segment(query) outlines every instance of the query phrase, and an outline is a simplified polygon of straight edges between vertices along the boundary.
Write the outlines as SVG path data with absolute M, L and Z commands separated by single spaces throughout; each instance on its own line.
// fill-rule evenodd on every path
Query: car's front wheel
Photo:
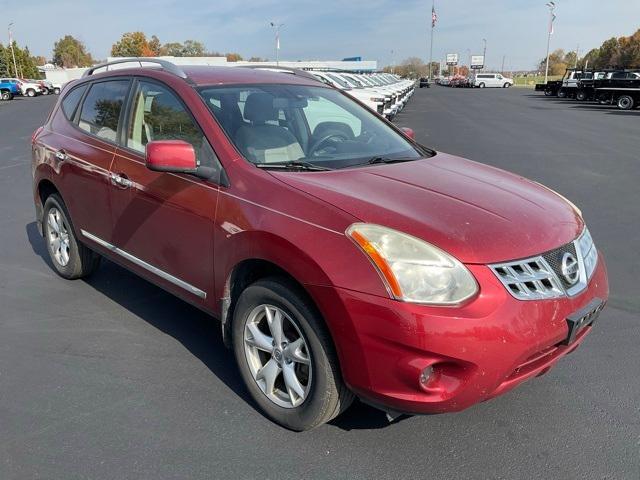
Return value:
M 28 97 L 35 97 L 36 95 L 36 91 L 33 89 L 28 89 L 26 93 Z
M 0 97 L 3 101 L 7 101 L 12 100 L 13 96 L 11 92 L 7 91 L 3 91 L 2 93 L 1 91 Z
M 57 87 L 55 88 L 54 88 L 53 92 L 55 95 L 59 95 L 61 91 L 61 89 Z
M 485 83 L 481 83 L 477 86 L 480 88 L 485 88 L 486 84 L 485 86 Z
M 253 399 L 267 416 L 284 427 L 297 431 L 308 430 L 327 422 L 346 409 L 352 403 L 353 395 L 345 386 L 342 380 L 337 357 L 333 344 L 318 311 L 295 285 L 283 279 L 271 278 L 256 282 L 243 291 L 235 305 L 232 329 L 234 351 L 241 375 Z
M 88 276 L 98 268 L 100 261 L 100 256 L 78 241 L 74 232 L 68 211 L 61 198 L 56 194 L 52 194 L 46 199 L 43 210 L 43 230 L 49 256 L 57 273 L 65 279 L 75 279 Z

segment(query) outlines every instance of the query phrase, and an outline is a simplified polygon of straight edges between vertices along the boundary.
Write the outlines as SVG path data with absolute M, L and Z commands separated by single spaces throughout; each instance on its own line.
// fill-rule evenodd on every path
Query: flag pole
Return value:
M 432 9 L 431 26 L 430 47 L 429 70 L 429 80 L 431 81 L 433 78 L 432 73 L 433 51 L 433 42 L 434 28 L 435 24 L 433 15 L 435 11 L 435 0 L 433 0 L 432 3 Z
M 549 61 L 550 41 L 553 30 L 553 23 L 555 18 L 554 11 L 555 7 L 555 3 L 552 1 L 546 4 L 550 11 L 549 24 L 548 37 L 547 48 L 546 65 L 545 72 L 545 85 L 548 81 Z

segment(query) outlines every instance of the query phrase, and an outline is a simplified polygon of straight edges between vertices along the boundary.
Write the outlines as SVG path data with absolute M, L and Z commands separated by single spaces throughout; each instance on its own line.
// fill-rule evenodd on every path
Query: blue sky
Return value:
M 114 0 L 108 1 L 82 0 L 0 0 L 3 21 L 15 21 L 14 36 L 19 43 L 28 45 L 34 54 L 50 56 L 54 41 L 66 34 L 72 34 L 85 42 L 94 57 L 101 59 L 108 56 L 110 47 L 124 32 L 142 30 L 148 35 L 155 34 L 164 42 L 192 39 L 203 41 L 209 49 L 219 51 L 236 51 L 247 57 L 254 55 L 273 58 L 273 33 L 268 24 L 271 19 L 287 24 L 282 31 L 281 58 L 289 60 L 334 59 L 359 55 L 388 65 L 392 60 L 391 50 L 396 63 L 410 55 L 428 59 L 431 0 L 244 0 L 182 0 Z M 435 32 L 434 59 L 442 58 L 446 52 L 456 52 L 466 59 L 468 50 L 481 54 L 483 37 L 487 39 L 487 65 L 498 68 L 504 54 L 506 69 L 530 69 L 545 55 L 548 11 L 545 6 L 546 0 L 435 0 L 439 21 Z M 575 49 L 578 44 L 583 52 L 600 44 L 612 36 L 629 35 L 640 27 L 640 0 L 557 0 L 556 32 L 552 39 L 552 48 Z

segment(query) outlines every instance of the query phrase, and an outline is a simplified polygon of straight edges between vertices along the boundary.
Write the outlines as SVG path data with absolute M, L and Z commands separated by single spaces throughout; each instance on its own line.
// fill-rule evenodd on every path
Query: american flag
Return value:
M 434 6 L 432 6 L 432 28 L 435 27 L 436 23 L 437 23 L 438 17 Z

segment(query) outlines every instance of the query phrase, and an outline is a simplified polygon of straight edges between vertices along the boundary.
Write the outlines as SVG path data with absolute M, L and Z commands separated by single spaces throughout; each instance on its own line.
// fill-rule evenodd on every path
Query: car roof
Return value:
M 283 70 L 275 71 L 277 67 L 270 70 L 266 68 L 197 66 L 180 66 L 179 68 L 186 74 L 188 82 L 193 86 L 213 86 L 245 84 L 284 84 L 318 86 L 326 87 L 321 81 L 297 74 L 292 71 Z M 116 68 L 91 75 L 81 80 L 87 80 L 127 75 L 144 76 L 158 78 L 171 73 L 165 73 L 161 67 L 146 67 Z

